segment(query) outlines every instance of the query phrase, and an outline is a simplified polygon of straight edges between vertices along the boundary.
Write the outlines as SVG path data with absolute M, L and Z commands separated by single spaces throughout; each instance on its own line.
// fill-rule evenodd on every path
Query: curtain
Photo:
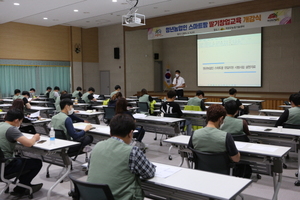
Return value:
M 70 66 L 65 67 L 57 66 L 46 67 L 42 66 L 27 66 L 5 65 L 0 65 L 0 90 L 2 94 L 2 97 L 7 97 L 13 95 L 15 89 L 19 89 L 22 91 L 29 91 L 31 87 L 36 89 L 36 94 L 44 93 L 48 86 L 52 87 L 56 86 L 60 87 L 61 91 L 64 90 L 70 91 L 71 84 L 70 83 Z

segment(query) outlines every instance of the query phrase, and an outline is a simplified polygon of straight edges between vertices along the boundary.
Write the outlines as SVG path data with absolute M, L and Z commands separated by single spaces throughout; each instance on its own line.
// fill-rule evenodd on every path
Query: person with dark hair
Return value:
M 244 107 L 238 98 L 236 98 L 237 90 L 235 88 L 231 88 L 229 91 L 229 97 L 228 97 L 224 99 L 223 100 L 223 107 L 225 103 L 232 100 L 236 101 L 237 106 L 241 109 L 242 109 L 243 111 Z
M 77 98 L 78 99 L 82 97 L 82 88 L 81 87 L 77 87 L 76 89 L 77 90 L 72 93 L 72 97 Z
M 18 95 L 20 96 L 16 99 L 22 99 L 26 109 L 31 109 L 31 105 L 29 100 L 28 99 L 30 95 L 28 91 L 23 91 L 21 95 Z
M 61 95 L 56 98 L 55 103 L 55 107 L 57 112 L 60 112 L 61 110 L 60 106 L 60 102 L 63 98 L 70 98 L 68 99 L 70 99 L 72 95 L 71 94 L 67 94 L 69 93 L 65 90 L 64 89 L 61 93 Z M 62 95 L 63 97 L 62 99 Z
M 172 86 L 175 90 L 176 92 L 176 96 L 181 97 L 185 96 L 184 95 L 183 87 L 184 89 L 186 85 L 185 86 L 185 81 L 183 77 L 180 76 L 180 70 L 176 70 L 175 73 L 175 78 L 173 80 Z
M 145 198 L 141 186 L 139 178 L 148 179 L 154 177 L 156 171 L 155 166 L 150 162 L 139 148 L 135 146 L 130 146 L 133 136 L 133 131 L 135 128 L 135 123 L 133 118 L 127 114 L 116 114 L 110 122 L 110 132 L 111 138 L 97 143 L 93 149 L 90 160 L 87 182 L 101 184 L 108 184 L 111 190 L 115 200 L 132 199 L 141 200 Z
M 229 155 L 232 161 L 239 162 L 240 158 L 240 154 L 237 149 L 235 145 L 234 141 L 230 133 L 220 130 L 219 129 L 226 115 L 226 109 L 221 105 L 211 105 L 207 110 L 207 124 L 205 128 L 199 129 L 194 132 L 190 139 L 188 146 L 196 150 L 204 152 L 216 153 L 223 152 L 228 152 Z
M 96 100 L 93 95 L 95 91 L 96 90 L 92 87 L 88 88 L 88 91 L 82 95 L 82 100 L 86 101 L 84 102 L 87 103 L 91 103 L 92 101 L 96 101 Z
M 35 99 L 39 98 L 35 95 L 36 90 L 33 88 L 32 87 L 29 91 L 30 95 L 30 98 Z
M 13 100 L 17 99 L 21 99 L 24 97 L 21 95 L 21 91 L 19 89 L 15 89 L 14 92 Z
M 52 90 L 52 89 L 49 85 L 46 89 L 45 94 L 48 99 L 49 97 L 49 95 Z
M 300 93 L 296 93 L 291 95 L 290 96 L 289 100 L 291 103 L 291 108 L 284 111 L 279 118 L 276 123 L 275 126 L 280 126 L 284 125 L 284 123 L 295 125 L 300 125 Z
M 119 92 L 121 92 L 121 86 L 120 85 L 116 85 L 115 87 L 115 91 L 113 91 L 110 95 L 110 97 L 114 97 L 112 96 Z
M 127 106 L 128 104 L 126 99 L 124 98 L 119 98 L 116 104 L 115 110 L 115 114 L 126 114 L 130 116 L 135 120 L 135 119 L 130 111 L 127 110 Z M 136 138 L 136 146 L 143 150 L 145 149 L 145 145 L 142 141 L 143 138 L 145 133 L 145 131 L 142 126 L 141 128 L 136 128 L 134 132 L 133 133 L 133 138 Z
M 160 107 L 160 111 L 163 113 L 172 114 L 177 114 L 177 117 L 181 117 L 183 114 L 178 103 L 174 102 L 174 101 L 176 98 L 176 92 L 173 90 L 169 90 L 167 93 L 167 98 L 166 102 L 163 102 Z
M 14 157 L 15 147 L 18 142 L 27 147 L 31 147 L 40 139 L 40 135 L 38 134 L 33 135 L 30 139 L 26 137 L 22 134 L 18 128 L 21 124 L 24 117 L 24 115 L 22 111 L 18 109 L 12 109 L 7 112 L 5 118 L 5 122 L 0 122 L 0 147 L 4 154 L 4 158 L 9 158 Z M 18 160 L 7 161 L 4 173 L 4 175 L 15 173 L 20 171 L 24 162 L 26 162 L 23 169 L 26 173 L 22 174 L 19 178 L 19 182 L 23 184 L 32 187 L 33 193 L 38 191 L 42 188 L 43 184 L 42 183 L 33 185 L 31 182 L 33 179 L 39 172 L 42 166 L 42 161 L 39 159 L 28 159 L 24 160 L 20 159 L 16 159 Z M 16 186 L 11 194 L 19 197 L 29 194 L 29 190 L 18 186 Z
M 224 120 L 224 122 L 221 127 L 220 130 L 222 130 L 233 135 L 242 135 L 247 134 L 245 135 L 250 135 L 249 129 L 246 120 L 240 119 L 233 117 L 237 114 L 238 110 L 238 107 L 236 103 L 236 101 L 232 100 L 225 103 L 225 107 L 227 114 L 227 115 Z
M 154 101 L 153 100 L 153 98 L 148 94 L 147 90 L 143 88 L 141 91 L 141 96 L 139 98 L 139 102 L 147 102 L 150 109 L 150 102 Z
M 49 94 L 49 98 L 52 99 L 56 100 L 56 98 L 60 96 L 59 94 L 60 88 L 57 86 L 55 86 L 52 92 L 52 89 L 51 92 Z
M 123 97 L 121 92 L 116 92 L 118 93 L 115 93 L 109 101 L 108 104 L 109 107 L 115 107 L 118 100 L 119 99 Z
M 73 103 L 71 99 L 65 98 L 60 101 L 61 112 L 54 116 L 53 116 L 51 120 L 51 124 L 54 129 L 58 129 L 63 130 L 68 140 L 71 140 L 79 142 L 85 147 L 87 145 L 91 144 L 93 141 L 93 136 L 84 134 L 91 129 L 93 125 L 87 125 L 84 130 L 77 132 L 74 128 L 72 120 L 68 115 L 71 115 L 74 111 L 73 107 Z M 69 148 L 68 153 L 69 154 L 73 152 L 78 152 L 80 147 L 81 146 L 75 146 L 77 147 L 73 147 Z
M 196 96 L 192 98 L 189 99 L 187 105 L 198 106 L 200 106 L 201 110 L 204 111 L 206 110 L 206 108 L 203 100 L 204 96 L 204 92 L 200 90 L 199 89 L 196 93 Z

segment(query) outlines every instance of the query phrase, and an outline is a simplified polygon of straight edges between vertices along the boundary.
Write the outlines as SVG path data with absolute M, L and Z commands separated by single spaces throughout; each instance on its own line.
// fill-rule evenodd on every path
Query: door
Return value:
M 154 91 L 157 92 L 162 92 L 163 90 L 163 76 L 162 69 L 163 71 L 162 65 L 162 61 L 155 61 L 154 64 Z
M 110 93 L 110 71 L 100 71 L 100 94 L 107 95 L 111 94 Z

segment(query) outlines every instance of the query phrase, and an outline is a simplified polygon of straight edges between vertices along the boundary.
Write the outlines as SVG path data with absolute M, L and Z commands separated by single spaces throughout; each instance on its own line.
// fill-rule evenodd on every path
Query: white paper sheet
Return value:
M 93 97 L 97 99 L 100 95 L 94 94 Z
M 33 113 L 29 116 L 32 118 L 39 117 L 40 115 L 40 111 L 38 111 Z
M 177 167 L 169 166 L 157 165 L 156 170 L 155 176 L 158 177 L 162 178 L 166 178 L 181 170 L 181 169 Z
M 136 118 L 144 118 L 148 115 L 142 114 L 134 114 L 133 117 Z
M 86 126 L 90 124 L 88 123 L 75 123 L 72 125 L 76 128 L 81 129 L 85 129 Z

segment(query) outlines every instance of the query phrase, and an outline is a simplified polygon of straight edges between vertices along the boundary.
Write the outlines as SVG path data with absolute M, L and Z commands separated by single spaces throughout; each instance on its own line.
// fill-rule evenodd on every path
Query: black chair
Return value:
M 148 102 L 137 102 L 137 106 L 139 107 L 139 112 L 145 113 L 149 113 L 149 106 Z
M 103 107 L 104 113 L 103 119 L 104 123 L 106 123 L 108 126 L 110 121 L 114 116 L 115 114 L 115 107 Z
M 72 174 L 69 174 L 69 177 L 71 181 L 72 181 L 74 185 L 74 189 L 69 193 L 69 196 L 71 196 L 73 200 L 114 200 L 114 198 L 110 189 L 108 185 L 106 184 L 98 184 L 90 183 L 78 180 L 74 178 Z
M 28 196 L 29 200 L 33 198 L 32 189 L 31 187 L 20 183 L 18 183 L 18 180 L 21 175 L 29 172 L 29 170 L 23 170 L 26 163 L 26 159 L 26 158 L 17 157 L 11 158 L 5 158 L 4 154 L 1 148 L 0 149 L 0 159 L 1 165 L 0 169 L 1 171 L 0 182 L 2 182 L 6 184 L 4 188 L 1 190 L 0 195 L 4 194 L 3 193 L 3 192 L 8 193 L 9 191 L 9 186 L 12 184 L 29 190 L 30 192 L 30 194 Z M 19 172 L 13 173 L 6 175 L 4 175 L 4 173 L 6 161 L 11 160 L 11 161 L 17 159 L 21 159 L 25 161 L 25 162 L 23 162 L 22 168 Z M 13 179 L 14 177 L 14 180 L 13 181 L 9 179 Z
M 232 135 L 232 136 L 234 140 L 234 141 L 249 142 L 250 142 L 250 141 L 247 135 L 245 134 L 241 134 L 243 135 Z
M 189 98 L 187 97 L 178 97 L 178 100 L 189 100 Z
M 157 102 L 162 102 L 162 99 L 158 98 L 153 98 L 153 100 L 155 100 Z
M 284 104 L 286 105 L 290 105 L 292 104 L 288 101 L 284 101 Z
M 231 161 L 227 152 L 213 153 L 203 152 L 190 148 L 190 149 L 193 153 L 193 160 L 195 164 L 195 169 L 211 172 L 228 175 L 232 175 L 232 166 L 233 168 Z

